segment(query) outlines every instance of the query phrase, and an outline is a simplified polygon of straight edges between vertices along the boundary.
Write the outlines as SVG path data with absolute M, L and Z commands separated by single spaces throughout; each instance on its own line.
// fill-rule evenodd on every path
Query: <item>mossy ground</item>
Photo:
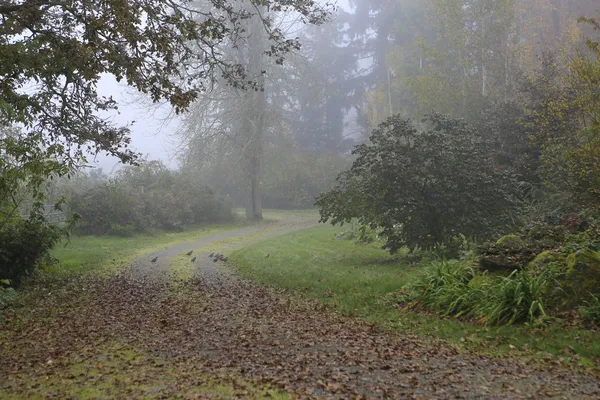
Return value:
M 71 357 L 46 361 L 45 365 L 34 373 L 11 375 L 9 380 L 0 383 L 0 398 L 9 400 L 24 399 L 68 398 L 84 400 L 128 398 L 147 399 L 168 398 L 191 399 L 227 399 L 234 398 L 263 399 L 289 399 L 288 395 L 272 389 L 259 387 L 237 376 L 228 375 L 222 377 L 200 373 L 189 365 L 146 354 L 123 343 L 109 342 L 81 348 Z M 19 393 L 9 389 L 15 387 L 23 388 Z

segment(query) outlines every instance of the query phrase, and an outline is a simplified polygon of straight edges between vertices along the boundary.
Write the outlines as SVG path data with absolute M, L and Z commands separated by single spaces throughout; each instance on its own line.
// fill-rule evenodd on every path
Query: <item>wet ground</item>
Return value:
M 224 253 L 256 241 L 312 225 L 315 221 L 298 217 L 225 233 L 172 247 L 141 257 L 116 275 L 107 278 L 91 277 L 70 281 L 48 293 L 41 287 L 12 309 L 4 312 L 5 323 L 0 328 L 0 398 L 268 398 L 288 395 L 294 398 L 600 398 L 600 386 L 594 374 L 512 358 L 491 358 L 460 352 L 434 339 L 387 332 L 365 322 L 340 316 L 313 303 L 272 289 L 261 288 L 236 276 L 233 267 L 209 257 L 210 253 Z

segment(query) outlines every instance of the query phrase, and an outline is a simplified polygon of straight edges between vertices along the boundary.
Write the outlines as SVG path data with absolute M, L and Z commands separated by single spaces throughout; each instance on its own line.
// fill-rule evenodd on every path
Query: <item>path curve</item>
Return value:
M 165 361 L 144 372 L 142 380 L 156 383 L 162 375 L 173 375 L 174 382 L 164 385 L 128 388 L 126 398 L 213 398 L 198 394 L 208 375 L 237 384 L 239 378 L 258 387 L 274 387 L 297 398 L 438 398 L 443 399 L 466 398 L 551 398 L 600 399 L 600 388 L 595 375 L 557 366 L 549 369 L 524 360 L 509 358 L 492 358 L 459 352 L 435 339 L 386 332 L 369 323 L 341 316 L 314 303 L 261 287 L 236 276 L 233 267 L 212 261 L 207 255 L 214 248 L 228 250 L 314 224 L 309 218 L 296 218 L 220 234 L 164 249 L 137 259 L 128 270 L 107 279 L 94 279 L 74 283 L 52 299 L 54 317 L 43 323 L 23 326 L 0 345 L 5 361 L 0 367 L 0 383 L 10 393 L 33 393 L 27 379 L 53 366 L 63 371 L 70 366 L 74 357 L 80 357 L 99 343 L 120 342 Z M 169 264 L 190 249 L 197 258 L 191 278 L 181 282 L 175 281 Z M 235 392 L 238 398 L 250 397 L 249 388 Z M 88 357 L 97 363 L 100 350 L 93 350 Z M 141 367 L 123 366 L 133 375 Z M 83 378 L 74 376 L 71 383 L 78 385 Z M 63 398 L 59 388 L 54 398 Z

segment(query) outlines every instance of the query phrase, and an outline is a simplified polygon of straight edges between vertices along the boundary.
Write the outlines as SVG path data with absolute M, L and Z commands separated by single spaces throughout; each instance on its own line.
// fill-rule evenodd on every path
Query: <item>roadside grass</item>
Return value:
M 45 266 L 42 270 L 43 275 L 52 277 L 71 276 L 92 271 L 100 273 L 109 272 L 137 257 L 179 243 L 189 241 L 216 234 L 255 225 L 257 222 L 249 222 L 243 219 L 242 209 L 234 209 L 235 218 L 232 222 L 217 224 L 210 224 L 189 228 L 182 232 L 157 232 L 150 234 L 138 234 L 131 237 L 103 236 L 75 236 L 59 245 L 50 253 L 55 258 L 60 262 Z M 265 219 L 258 224 L 268 224 L 293 216 L 317 218 L 318 213 L 314 210 L 287 211 L 273 210 L 264 210 Z
M 72 275 L 104 267 L 108 268 L 127 261 L 132 258 L 148 253 L 161 248 L 207 236 L 251 225 L 246 222 L 232 222 L 224 224 L 212 224 L 191 228 L 182 232 L 159 232 L 152 234 L 140 234 L 130 237 L 100 236 L 75 236 L 56 247 L 50 254 L 55 258 L 60 262 L 44 268 L 44 272 L 53 275 Z
M 547 326 L 531 327 L 522 325 L 504 326 L 486 326 L 472 322 L 442 317 L 438 315 L 397 309 L 389 299 L 391 294 L 397 291 L 418 274 L 423 266 L 411 264 L 413 259 L 406 251 L 392 257 L 375 244 L 357 244 L 352 241 L 336 239 L 333 234 L 340 232 L 339 228 L 322 225 L 273 238 L 233 252 L 229 257 L 242 275 L 262 285 L 280 287 L 321 301 L 346 315 L 356 316 L 395 330 L 422 335 L 432 335 L 456 345 L 458 349 L 466 348 L 490 355 L 501 355 L 510 354 L 588 366 L 600 366 L 600 335 L 598 331 L 571 327 L 566 322 L 557 320 Z

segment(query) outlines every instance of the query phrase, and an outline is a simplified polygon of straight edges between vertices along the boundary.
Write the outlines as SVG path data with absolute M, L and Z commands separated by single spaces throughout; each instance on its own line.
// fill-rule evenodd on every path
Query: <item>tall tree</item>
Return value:
M 306 28 L 302 37 L 302 56 L 305 61 L 296 65 L 295 79 L 292 83 L 294 90 L 290 95 L 293 100 L 291 128 L 295 131 L 299 147 L 317 152 L 330 151 L 344 152 L 348 150 L 350 140 L 345 135 L 345 119 L 350 109 L 361 100 L 361 92 L 362 81 L 359 75 L 358 58 L 355 46 L 347 40 L 344 24 L 340 20 L 330 23 Z
M 289 38 L 260 13 L 260 9 L 292 10 L 298 13 L 304 22 L 321 23 L 329 12 L 315 1 L 250 0 L 251 7 L 240 9 L 235 1 L 208 0 L 202 8 L 191 7 L 190 0 L 108 0 L 104 1 L 74 0 L 57 1 L 47 0 L 1 0 L 0 6 L 0 125 L 23 124 L 25 139 L 17 143 L 25 147 L 17 148 L 5 140 L 0 141 L 0 151 L 13 151 L 25 158 L 35 149 L 42 149 L 48 158 L 70 165 L 77 165 L 88 152 L 106 152 L 118 157 L 124 162 L 134 162 L 138 156 L 128 148 L 130 140 L 128 127 L 114 125 L 104 112 L 116 110 L 118 105 L 111 97 L 99 96 L 96 86 L 103 75 L 109 74 L 148 95 L 155 101 L 166 100 L 179 112 L 185 110 L 214 79 L 220 78 L 235 86 L 243 88 L 259 88 L 261 84 L 243 65 L 224 59 L 219 49 L 223 42 L 248 38 L 244 27 L 248 18 L 261 20 L 263 30 L 272 43 L 266 53 L 280 63 L 288 51 L 299 46 L 298 40 Z
M 283 114 L 283 106 L 280 102 L 281 85 L 287 71 L 280 61 L 268 56 L 273 42 L 271 38 L 266 32 L 263 25 L 265 19 L 271 24 L 277 24 L 281 22 L 274 13 L 269 13 L 265 7 L 259 7 L 256 15 L 245 20 L 244 30 L 247 34 L 245 38 L 226 42 L 220 49 L 225 60 L 231 64 L 244 65 L 249 79 L 259 84 L 252 91 L 236 85 L 223 78 L 215 80 L 211 91 L 201 95 L 184 118 L 184 124 L 180 134 L 184 145 L 183 162 L 187 168 L 220 171 L 220 181 L 227 177 L 236 185 L 242 187 L 247 219 L 253 220 L 262 219 L 261 177 L 263 170 L 263 156 L 267 137 L 279 119 L 272 117 L 274 113 Z M 244 2 L 238 6 L 245 9 L 253 7 L 252 2 Z M 223 168 L 231 168 L 225 175 Z

